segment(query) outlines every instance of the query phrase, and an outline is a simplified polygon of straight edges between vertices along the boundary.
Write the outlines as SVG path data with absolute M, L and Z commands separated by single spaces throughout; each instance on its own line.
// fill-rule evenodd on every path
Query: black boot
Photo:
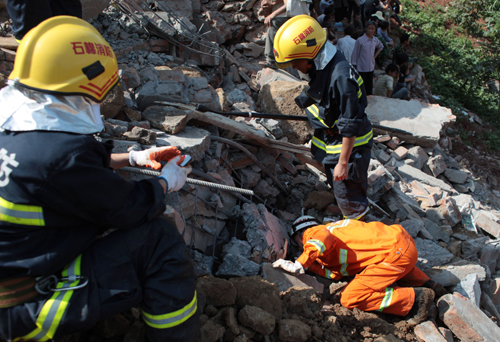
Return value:
M 422 286 L 433 290 L 435 294 L 435 298 L 438 299 L 444 295 L 449 293 L 448 292 L 440 283 L 435 282 L 431 280 L 426 281 Z
M 419 287 L 414 287 L 415 295 L 415 301 L 412 308 L 408 314 L 406 318 L 409 325 L 416 325 L 420 323 L 426 319 L 428 315 L 429 310 L 434 300 L 435 295 L 433 290 L 427 288 Z

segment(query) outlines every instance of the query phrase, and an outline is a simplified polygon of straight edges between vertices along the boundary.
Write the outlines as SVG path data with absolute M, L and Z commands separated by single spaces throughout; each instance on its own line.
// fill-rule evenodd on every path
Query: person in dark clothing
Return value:
M 6 8 L 13 23 L 12 28 L 14 32 L 14 37 L 19 41 L 23 38 L 26 33 L 43 21 L 54 16 L 63 15 L 68 15 L 82 18 L 82 6 L 80 0 L 7 0 L 6 4 Z
M 373 130 L 365 112 L 367 101 L 363 80 L 358 73 L 333 44 L 327 41 L 326 33 L 313 18 L 306 16 L 298 16 L 291 19 L 280 28 L 276 35 L 274 46 L 276 62 L 280 68 L 292 67 L 310 76 L 309 88 L 300 94 L 295 100 L 299 107 L 305 109 L 310 122 L 315 130 L 312 140 L 311 152 L 316 160 L 324 164 L 328 180 L 333 189 L 336 200 L 345 218 L 362 220 L 369 210 L 367 193 L 367 172 L 373 140 Z M 287 37 L 297 37 L 291 41 Z
M 152 342 L 169 341 L 184 342 L 197 340 L 199 323 L 194 269 L 182 237 L 174 226 L 160 217 L 165 210 L 164 197 L 166 193 L 181 190 L 191 169 L 178 166 L 180 151 L 175 147 L 155 148 L 127 153 L 112 153 L 113 142 L 100 142 L 92 135 L 104 130 L 98 105 L 118 83 L 118 67 L 115 53 L 95 28 L 84 20 L 69 16 L 55 16 L 44 21 L 28 32 L 18 47 L 14 68 L 9 78 L 9 84 L 0 91 L 0 253 L 0 336 L 10 341 L 37 341 L 60 340 L 64 335 L 89 329 L 99 320 L 140 305 L 148 340 Z M 161 170 L 159 178 L 128 182 L 112 171 L 128 165 L 147 166 Z M 160 160 L 170 160 L 162 169 Z

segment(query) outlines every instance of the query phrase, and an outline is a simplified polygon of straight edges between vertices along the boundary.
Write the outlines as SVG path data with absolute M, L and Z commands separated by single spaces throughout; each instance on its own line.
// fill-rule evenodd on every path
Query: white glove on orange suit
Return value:
M 279 267 L 290 273 L 295 274 L 304 274 L 305 272 L 303 266 L 297 261 L 294 262 L 282 259 L 279 259 L 273 263 L 273 267 L 275 268 L 279 268 Z
M 169 161 L 163 168 L 159 177 L 164 179 L 167 183 L 167 192 L 171 192 L 180 190 L 186 182 L 187 176 L 192 171 L 192 167 L 190 165 L 185 167 L 181 167 L 177 164 L 180 160 L 182 156 L 177 156 Z
M 156 147 L 150 148 L 146 150 L 140 151 L 131 151 L 129 154 L 129 161 L 131 166 L 138 166 L 149 167 L 155 170 L 161 169 L 161 165 L 158 161 L 168 161 L 176 156 L 179 156 L 181 153 L 176 146 L 167 146 L 165 147 Z

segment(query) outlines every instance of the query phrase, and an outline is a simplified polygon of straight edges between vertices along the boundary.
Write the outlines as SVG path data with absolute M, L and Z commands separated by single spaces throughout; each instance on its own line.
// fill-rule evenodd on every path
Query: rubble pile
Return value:
M 307 121 L 291 121 L 223 116 L 198 110 L 194 104 L 201 104 L 213 111 L 249 112 L 254 111 L 302 116 L 293 99 L 308 86 L 291 73 L 262 68 L 255 63 L 263 51 L 265 14 L 260 9 L 260 0 L 232 1 L 172 1 L 171 5 L 184 24 L 166 33 L 177 39 L 198 31 L 219 44 L 224 44 L 220 58 L 180 48 L 167 39 L 150 35 L 151 21 L 160 27 L 170 14 L 158 12 L 159 6 L 144 8 L 145 1 L 129 1 L 143 10 L 132 17 L 113 6 L 105 7 L 91 22 L 111 44 L 118 58 L 121 82 L 101 106 L 106 129 L 95 138 L 114 140 L 114 152 L 118 153 L 158 146 L 174 146 L 193 157 L 193 178 L 254 191 L 252 196 L 187 183 L 181 191 L 168 195 L 164 217 L 172 222 L 182 235 L 193 256 L 198 279 L 198 305 L 201 315 L 202 341 L 407 341 L 500 340 L 500 255 L 500 193 L 478 178 L 470 169 L 470 160 L 454 152 L 454 145 L 459 143 L 448 125 L 455 120 L 449 109 L 429 104 L 431 98 L 423 74 L 417 80 L 423 101 L 401 101 L 370 96 L 367 112 L 372 122 L 389 128 L 376 130 L 368 176 L 371 210 L 367 220 L 402 225 L 415 240 L 419 254 L 417 266 L 433 280 L 442 284 L 452 293 L 440 298 L 429 320 L 415 327 L 408 327 L 403 319 L 387 315 L 345 309 L 339 304 L 338 293 L 346 283 L 336 283 L 307 275 L 293 276 L 270 266 L 273 261 L 292 254 L 289 235 L 291 224 L 301 213 L 324 219 L 342 219 L 321 164 L 313 160 L 308 145 L 313 131 Z M 144 331 L 139 310 L 133 310 L 109 318 L 88 332 L 67 336 L 66 341 L 143 341 Z M 3 47 L 0 53 L 0 74 L 9 75 L 16 53 Z M 125 178 L 138 180 L 152 176 L 126 171 L 116 171 Z M 489 162 L 498 169 L 500 162 L 491 157 Z M 189 26 L 192 31 L 179 33 Z

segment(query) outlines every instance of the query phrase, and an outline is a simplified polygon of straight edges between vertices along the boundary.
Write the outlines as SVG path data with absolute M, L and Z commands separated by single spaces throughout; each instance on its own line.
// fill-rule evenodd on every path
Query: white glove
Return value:
M 138 166 L 149 167 L 155 170 L 159 170 L 161 167 L 160 161 L 168 161 L 174 157 L 181 154 L 177 147 L 173 146 L 167 146 L 163 147 L 156 147 L 150 148 L 146 150 L 140 151 L 129 151 L 129 162 L 131 166 Z
M 305 272 L 303 266 L 297 261 L 294 262 L 282 259 L 279 259 L 273 263 L 273 267 L 275 268 L 279 268 L 279 267 L 290 273 L 295 274 L 304 274 Z
M 180 190 L 186 182 L 187 176 L 192 171 L 192 167 L 190 165 L 185 167 L 181 167 L 177 164 L 182 157 L 178 156 L 169 161 L 163 168 L 159 177 L 164 179 L 167 183 L 167 192 L 171 192 Z

